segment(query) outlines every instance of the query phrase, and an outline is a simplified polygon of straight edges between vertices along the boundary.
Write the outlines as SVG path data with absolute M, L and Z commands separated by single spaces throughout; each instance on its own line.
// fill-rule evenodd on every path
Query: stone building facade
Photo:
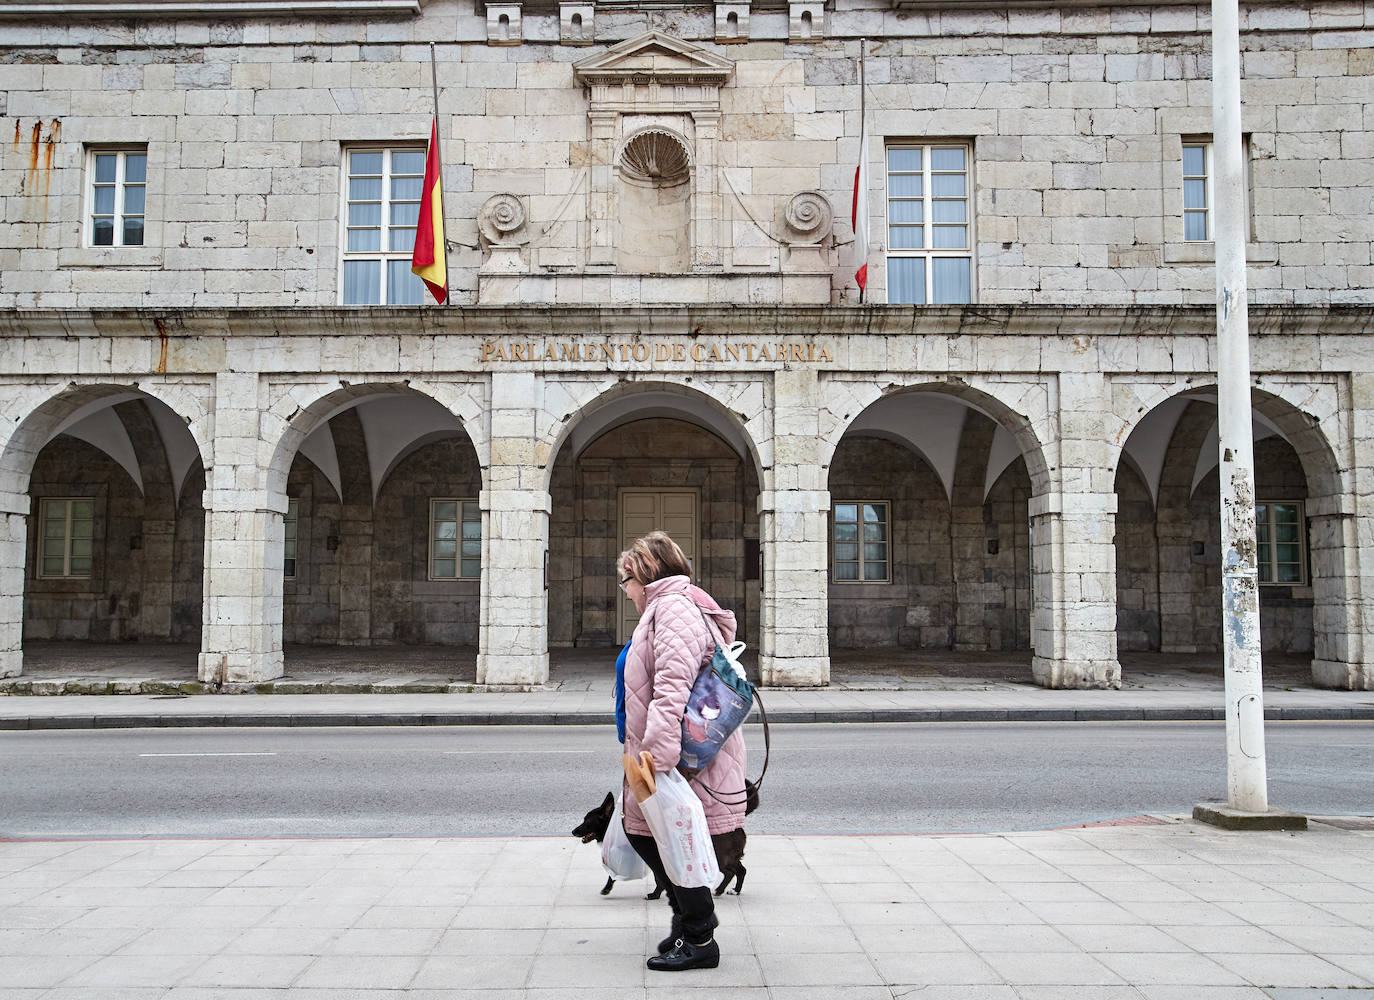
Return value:
M 647 527 L 665 527 L 685 543 L 702 584 L 738 614 L 767 683 L 826 684 L 831 649 L 881 647 L 1027 652 L 1045 686 L 1119 686 L 1121 651 L 1208 652 L 1221 649 L 1208 3 L 870 0 L 693 4 L 235 0 L 209 21 L 157 0 L 93 7 L 79 2 L 0 10 L 0 110 L 14 125 L 0 152 L 0 498 L 0 677 L 21 672 L 24 640 L 200 642 L 200 677 L 245 682 L 280 675 L 286 644 L 475 646 L 479 683 L 528 685 L 548 679 L 549 649 L 623 642 L 634 616 L 615 586 L 613 555 Z M 1263 641 L 1266 649 L 1311 656 L 1317 684 L 1374 689 L 1374 603 L 1362 583 L 1374 560 L 1374 2 L 1242 3 L 1242 52 Z M 409 248 L 437 88 L 451 304 L 434 306 L 409 272 Z M 851 190 L 861 155 L 869 163 L 869 283 L 862 302 L 853 280 Z

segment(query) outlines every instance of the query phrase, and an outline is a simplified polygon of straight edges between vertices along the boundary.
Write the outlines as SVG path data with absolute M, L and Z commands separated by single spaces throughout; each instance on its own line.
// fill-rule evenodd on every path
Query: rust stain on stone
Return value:
M 160 354 L 158 363 L 156 367 L 156 374 L 166 374 L 167 370 L 169 342 L 169 336 L 163 319 L 159 317 L 154 319 L 160 340 Z

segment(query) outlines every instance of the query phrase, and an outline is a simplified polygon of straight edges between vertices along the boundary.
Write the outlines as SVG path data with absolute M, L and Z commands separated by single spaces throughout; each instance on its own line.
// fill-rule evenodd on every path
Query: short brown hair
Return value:
M 663 531 L 654 531 L 635 541 L 629 550 L 621 554 L 619 562 L 620 568 L 643 585 L 671 576 L 680 575 L 691 576 L 691 567 L 680 547 Z

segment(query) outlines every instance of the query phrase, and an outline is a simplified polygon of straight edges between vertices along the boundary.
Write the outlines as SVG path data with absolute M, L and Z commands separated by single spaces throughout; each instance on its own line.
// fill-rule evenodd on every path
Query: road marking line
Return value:
M 142 753 L 137 755 L 141 757 L 150 757 L 154 758 L 165 757 L 230 757 L 253 756 L 276 756 L 277 752 L 170 752 L 168 753 Z
M 549 749 L 545 750 L 529 749 L 519 749 L 515 750 L 452 750 L 440 752 L 446 755 L 478 755 L 485 754 L 489 755 L 536 754 L 599 754 L 605 752 L 600 749 Z

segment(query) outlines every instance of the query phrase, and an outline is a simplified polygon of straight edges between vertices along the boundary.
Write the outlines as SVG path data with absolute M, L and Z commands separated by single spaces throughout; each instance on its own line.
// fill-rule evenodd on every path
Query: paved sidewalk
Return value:
M 611 723 L 611 650 L 557 650 L 549 684 L 518 691 L 484 689 L 461 677 L 471 666 L 444 647 L 312 648 L 288 651 L 286 677 L 249 693 L 207 693 L 194 679 L 194 647 L 35 644 L 23 676 L 0 682 L 0 729 L 192 726 L 603 724 Z M 1031 683 L 1027 656 L 1020 654 L 960 654 L 941 651 L 867 650 L 834 657 L 830 687 L 818 689 L 764 688 L 762 697 L 772 722 L 829 722 L 1200 720 L 1224 718 L 1223 684 L 1218 656 L 1127 656 L 1120 690 L 1046 690 Z M 1266 716 L 1273 719 L 1374 719 L 1374 691 L 1333 691 L 1314 688 L 1302 659 L 1271 657 L 1265 663 Z M 140 692 L 73 695 L 61 691 Z
M 641 1000 L 654 997 L 697 1000 L 1060 1000 L 1333 1000 L 1374 988 L 1374 832 L 1317 823 L 1304 833 L 1228 833 L 1175 817 L 1143 817 L 1114 825 L 998 835 L 829 837 L 757 836 L 750 839 L 745 893 L 720 899 L 721 968 L 675 975 L 647 972 L 643 960 L 667 926 L 666 904 L 642 900 L 643 883 L 621 883 L 605 898 L 595 849 L 566 838 L 46 841 L 0 841 L 0 1000 L 515 1000 Z

